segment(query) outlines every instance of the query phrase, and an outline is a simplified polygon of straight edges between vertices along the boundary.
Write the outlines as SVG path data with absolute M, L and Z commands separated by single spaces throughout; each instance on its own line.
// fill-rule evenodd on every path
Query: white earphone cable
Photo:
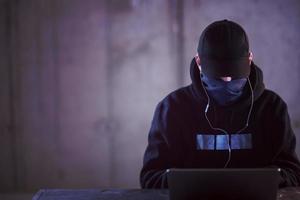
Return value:
M 209 111 L 210 102 L 210 98 L 203 84 L 202 79 L 201 80 L 201 84 L 205 92 L 207 99 L 207 104 L 205 109 L 205 113 L 204 114 L 207 121 L 212 130 L 223 132 L 227 137 L 228 151 L 228 158 L 224 166 L 224 168 L 228 168 L 227 167 L 231 159 L 231 155 L 232 151 L 230 141 L 230 136 L 227 131 L 221 128 L 215 127 L 212 124 L 209 119 L 207 115 L 208 109 Z M 247 80 L 247 81 L 249 85 L 251 92 L 251 103 L 247 117 L 246 123 L 245 126 L 238 131 L 237 132 L 237 133 L 241 133 L 243 131 L 248 127 L 250 118 L 252 111 L 254 102 L 254 98 L 253 89 L 250 81 L 248 77 Z

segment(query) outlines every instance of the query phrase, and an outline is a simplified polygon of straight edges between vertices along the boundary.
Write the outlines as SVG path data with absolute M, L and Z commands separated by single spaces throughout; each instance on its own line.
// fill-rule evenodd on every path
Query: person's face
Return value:
M 198 54 L 198 52 L 195 57 L 196 62 L 200 72 L 201 72 L 201 60 Z M 228 82 L 232 80 L 232 77 L 220 77 L 220 79 L 226 82 Z M 249 65 L 250 65 L 253 59 L 253 55 L 251 51 L 249 54 Z

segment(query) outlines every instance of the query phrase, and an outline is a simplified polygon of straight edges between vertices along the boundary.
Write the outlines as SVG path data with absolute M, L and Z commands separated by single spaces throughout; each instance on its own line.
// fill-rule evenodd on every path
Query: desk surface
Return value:
M 41 189 L 34 195 L 33 200 L 154 200 L 152 199 L 159 200 L 168 200 L 168 190 L 152 190 L 130 189 L 75 189 Z M 300 200 L 300 187 L 295 188 L 285 188 L 279 190 L 277 200 Z

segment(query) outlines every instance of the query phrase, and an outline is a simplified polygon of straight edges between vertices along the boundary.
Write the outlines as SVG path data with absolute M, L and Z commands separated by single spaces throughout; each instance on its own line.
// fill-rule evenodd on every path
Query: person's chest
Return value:
M 257 113 L 252 115 L 249 121 L 249 125 L 245 128 L 247 115 L 242 113 L 224 112 L 218 112 L 216 113 L 212 113 L 205 117 L 204 112 L 198 112 L 198 115 L 193 115 L 193 118 L 189 118 L 188 123 L 181 123 L 181 141 L 182 149 L 185 150 L 183 159 L 184 167 L 195 168 L 217 168 L 224 167 L 230 156 L 230 161 L 228 167 L 262 167 L 268 165 L 272 156 L 271 155 L 271 143 L 266 132 L 269 130 L 264 122 L 265 115 L 261 113 Z M 182 116 L 182 122 L 184 122 L 184 116 Z

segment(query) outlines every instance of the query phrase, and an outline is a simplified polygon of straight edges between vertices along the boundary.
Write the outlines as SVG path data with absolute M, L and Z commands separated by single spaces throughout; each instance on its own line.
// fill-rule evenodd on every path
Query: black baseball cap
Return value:
M 227 20 L 223 20 L 214 22 L 205 28 L 200 37 L 197 51 L 199 56 L 201 60 L 201 68 L 204 74 L 211 77 L 224 77 L 243 78 L 248 77 L 250 73 L 249 56 L 249 44 L 247 35 L 243 28 L 235 22 Z

